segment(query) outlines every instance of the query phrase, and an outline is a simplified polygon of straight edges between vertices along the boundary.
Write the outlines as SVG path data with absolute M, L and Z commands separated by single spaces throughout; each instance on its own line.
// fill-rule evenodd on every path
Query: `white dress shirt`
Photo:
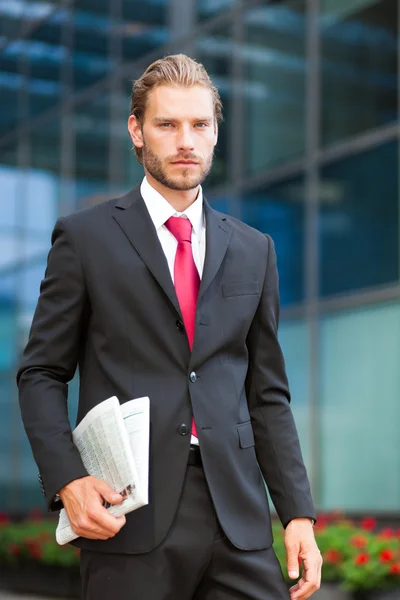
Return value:
M 203 195 L 201 185 L 196 200 L 182 213 L 176 211 L 168 201 L 157 191 L 150 184 L 145 176 L 141 185 L 140 191 L 156 230 L 158 237 L 167 260 L 170 273 L 173 283 L 174 281 L 174 264 L 178 243 L 174 235 L 165 227 L 165 222 L 171 217 L 179 217 L 189 219 L 192 225 L 192 248 L 193 258 L 201 280 L 204 265 L 206 245 L 205 222 L 203 207 Z M 192 435 L 191 440 L 191 444 L 198 444 L 198 439 Z

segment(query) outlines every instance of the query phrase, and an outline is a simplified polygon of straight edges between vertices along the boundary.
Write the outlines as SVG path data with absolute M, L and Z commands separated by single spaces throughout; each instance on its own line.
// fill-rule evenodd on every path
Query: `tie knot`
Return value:
M 171 217 L 164 223 L 167 228 L 174 236 L 177 239 L 178 243 L 186 241 L 191 243 L 191 239 L 192 227 L 190 220 L 186 218 L 182 217 Z

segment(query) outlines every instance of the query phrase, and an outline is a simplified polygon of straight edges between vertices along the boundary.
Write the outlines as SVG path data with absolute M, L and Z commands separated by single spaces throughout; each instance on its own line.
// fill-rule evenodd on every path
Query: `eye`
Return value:
M 168 128 L 173 126 L 173 124 L 171 123 L 161 123 L 160 126 L 162 128 Z
M 197 123 L 196 126 L 197 127 L 203 128 L 208 127 L 208 123 L 202 122 L 201 123 Z

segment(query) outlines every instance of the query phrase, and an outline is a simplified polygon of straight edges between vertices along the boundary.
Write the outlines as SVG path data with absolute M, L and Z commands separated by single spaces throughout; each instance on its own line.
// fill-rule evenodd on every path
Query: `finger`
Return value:
M 90 539 L 100 539 L 105 540 L 114 537 L 116 534 L 122 527 L 125 523 L 125 517 L 119 518 L 110 517 L 116 521 L 116 525 L 111 527 L 102 525 L 102 521 L 98 522 L 86 516 L 81 516 L 73 527 L 74 532 L 79 536 Z
M 291 544 L 286 547 L 287 553 L 287 568 L 290 579 L 297 579 L 299 576 L 299 548 L 297 544 Z
M 111 536 L 116 534 L 126 523 L 126 519 L 124 515 L 117 517 L 110 514 L 105 507 L 101 505 L 88 512 L 88 516 L 92 526 L 97 529 L 99 529 L 105 533 L 107 533 Z
M 117 504 L 122 502 L 123 496 L 114 490 L 104 481 L 99 480 L 95 483 L 94 487 L 99 494 L 100 494 L 102 498 L 111 504 Z
M 291 600 L 302 600 L 303 596 L 303 586 L 305 585 L 305 581 L 301 578 L 295 585 L 291 587 L 289 591 L 290 593 Z
M 317 580 L 317 570 L 313 576 L 310 572 L 304 571 L 302 578 L 298 583 L 298 588 L 292 595 L 292 600 L 305 600 L 311 596 L 319 587 Z

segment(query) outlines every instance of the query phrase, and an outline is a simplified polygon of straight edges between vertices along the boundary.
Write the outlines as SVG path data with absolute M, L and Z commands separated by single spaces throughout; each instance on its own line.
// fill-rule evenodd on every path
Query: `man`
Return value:
M 237 220 L 213 211 L 202 195 L 201 184 L 210 170 L 221 116 L 221 101 L 203 66 L 182 54 L 155 61 L 133 86 L 129 131 L 138 160 L 143 164 L 146 176 L 141 185 L 118 200 L 111 200 L 58 221 L 53 232 L 52 245 L 29 340 L 18 376 L 22 414 L 50 509 L 65 507 L 80 546 L 84 600 L 110 600 L 117 594 L 133 600 L 278 600 L 290 597 L 273 550 L 265 479 L 284 528 L 290 577 L 299 578 L 299 561 L 303 566 L 302 578 L 290 589 L 291 600 L 307 599 L 319 586 L 321 559 L 313 534 L 314 510 L 291 411 L 283 357 L 277 339 L 279 303 L 276 258 L 272 240 Z M 72 439 L 67 414 L 67 382 L 71 380 L 78 364 L 80 373 L 78 423 L 94 405 L 115 394 L 121 402 L 147 394 L 150 398 L 151 421 L 149 505 L 118 519 L 109 515 L 102 502 L 119 503 L 123 498 L 103 482 L 87 475 Z

